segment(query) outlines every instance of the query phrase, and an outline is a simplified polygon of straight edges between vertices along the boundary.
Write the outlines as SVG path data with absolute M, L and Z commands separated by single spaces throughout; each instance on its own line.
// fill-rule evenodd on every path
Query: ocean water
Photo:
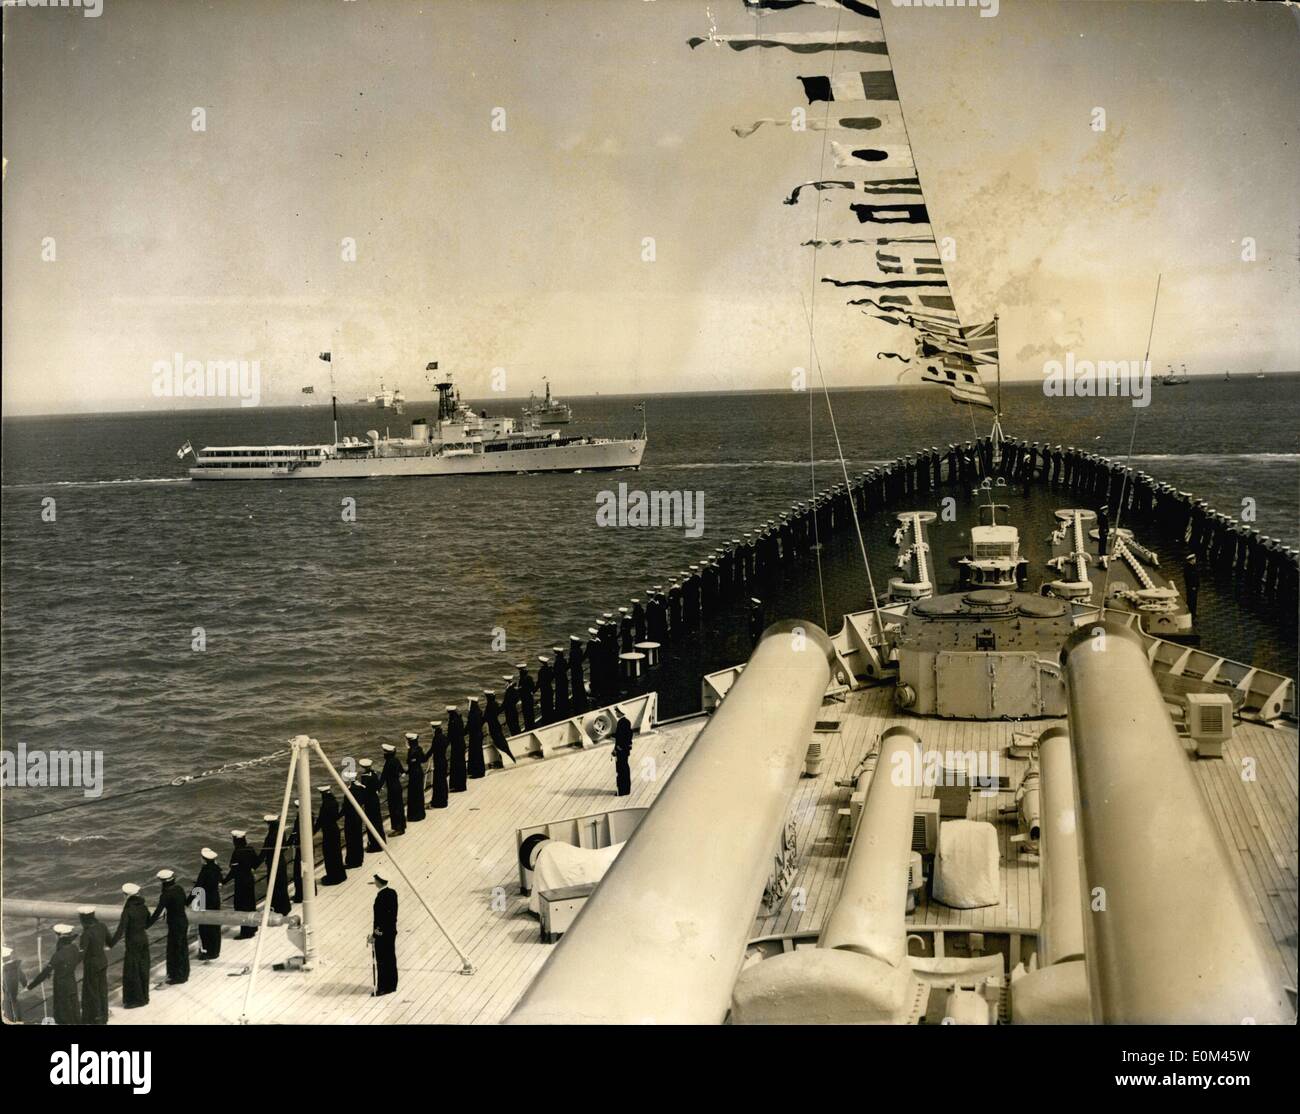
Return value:
M 781 394 L 650 397 L 650 444 L 640 473 L 191 485 L 175 455 L 177 446 L 328 439 L 329 407 L 9 419 L 3 423 L 1 724 L 5 750 L 86 749 L 104 754 L 104 795 L 89 801 L 76 789 L 13 788 L 4 790 L 4 879 L 8 896 L 115 901 L 119 884 L 169 866 L 192 878 L 201 845 L 227 851 L 231 826 L 261 837 L 260 814 L 279 803 L 286 759 L 272 756 L 299 732 L 316 736 L 332 755 L 360 757 L 441 715 L 442 706 L 501 683 L 516 661 L 529 660 L 723 543 L 841 477 L 824 399 L 814 396 L 811 441 L 808 396 Z M 1153 406 L 1137 412 L 1123 400 L 1047 400 L 1033 384 L 1004 389 L 1007 433 L 1124 457 L 1137 419 L 1134 463 L 1233 514 L 1252 506 L 1260 529 L 1296 545 L 1300 512 L 1300 377 L 1155 387 Z M 938 392 L 913 388 L 836 392 L 831 397 L 850 474 L 915 449 L 972 437 L 970 417 Z M 767 620 L 796 615 L 838 628 L 841 613 L 867 606 L 868 588 L 854 537 L 839 535 L 791 579 L 765 600 Z M 1294 673 L 1295 617 L 1232 600 L 1223 585 L 1202 588 L 1202 613 L 1210 649 Z M 678 646 L 656 680 L 665 716 L 694 709 L 700 672 L 744 659 L 749 647 L 742 614 L 722 614 L 687 645 Z M 703 494 L 704 533 L 691 539 L 682 528 L 601 528 L 596 523 L 597 499 L 622 481 L 640 490 L 687 490 Z M 627 435 L 640 423 L 630 398 L 574 398 L 574 433 Z M 1036 575 L 1044 556 L 1053 496 L 1007 491 Z M 892 571 L 892 517 L 877 516 L 865 525 L 873 574 L 881 589 Z M 960 522 L 935 533 L 940 571 L 954 578 L 973 512 L 966 494 Z M 344 407 L 343 432 L 359 434 L 378 423 L 375 411 Z M 1178 557 L 1178 542 L 1131 524 L 1164 555 Z M 502 817 L 502 839 L 530 818 Z M 393 432 L 428 406 L 411 402 Z M 344 521 L 343 500 L 355 500 L 356 522 Z

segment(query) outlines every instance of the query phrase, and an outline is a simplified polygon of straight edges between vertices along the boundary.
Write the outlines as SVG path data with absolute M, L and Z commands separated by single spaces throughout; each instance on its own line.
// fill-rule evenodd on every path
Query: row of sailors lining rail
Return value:
M 1120 523 L 1137 528 L 1154 524 L 1186 542 L 1185 573 L 1194 584 L 1199 575 L 1198 568 L 1231 577 L 1245 593 L 1291 602 L 1296 601 L 1300 570 L 1300 552 L 1276 538 L 1263 534 L 1257 528 L 1210 507 L 1207 502 L 1121 462 L 1076 449 L 1008 439 L 1004 443 L 997 473 L 1010 481 L 1037 482 L 1082 494 L 1107 506 Z

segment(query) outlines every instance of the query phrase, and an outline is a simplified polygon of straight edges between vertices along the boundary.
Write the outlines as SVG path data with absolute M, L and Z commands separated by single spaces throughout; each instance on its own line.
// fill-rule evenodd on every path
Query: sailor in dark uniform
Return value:
M 233 829 L 231 833 L 233 848 L 223 883 L 234 881 L 233 909 L 242 912 L 251 912 L 256 910 L 255 871 L 259 861 L 257 853 L 248 845 L 244 829 Z M 247 939 L 256 935 L 257 929 L 251 926 L 241 926 L 237 939 Z
M 619 607 L 620 617 L 618 621 L 618 632 L 619 652 L 624 653 L 633 652 L 633 627 L 629 607 Z
M 420 746 L 418 733 L 408 732 L 404 735 L 408 746 L 406 757 L 407 779 L 407 821 L 412 822 L 422 821 L 425 816 L 425 761 L 428 756 Z
M 440 809 L 448 807 L 448 744 L 440 721 L 430 721 L 431 735 L 431 742 L 429 750 L 432 766 L 430 808 Z
M 446 708 L 448 723 L 449 763 L 448 789 L 453 793 L 465 792 L 467 788 L 467 778 L 464 722 L 456 705 L 447 705 Z
M 320 794 L 320 806 L 314 826 L 321 834 L 324 874 L 321 885 L 332 886 L 346 881 L 347 875 L 343 857 L 342 838 L 339 827 L 340 805 L 328 783 L 317 787 Z
M 516 665 L 519 672 L 518 685 L 522 709 L 524 730 L 531 731 L 536 724 L 534 701 L 535 684 L 528 672 L 526 663 L 521 662 Z
M 574 634 L 569 640 L 568 664 L 569 674 L 569 699 L 571 715 L 580 715 L 587 710 L 587 695 L 585 689 L 583 666 L 583 647 L 581 639 Z
M 503 766 L 513 761 L 513 756 L 510 750 L 501 722 L 501 713 L 494 690 L 488 689 L 484 691 L 485 702 L 484 719 L 492 745 L 496 750 Z
M 562 646 L 553 646 L 552 650 L 554 655 L 553 660 L 552 675 L 555 697 L 554 711 L 556 721 L 570 718 L 569 677 L 568 666 Z
M 1192 553 L 1186 556 L 1184 567 L 1184 595 L 1189 612 L 1194 619 L 1196 615 L 1200 583 L 1200 575 L 1196 555 Z
M 272 911 L 285 916 L 291 912 L 292 905 L 289 893 L 289 869 L 282 841 L 281 855 L 271 896 Z M 272 814 L 265 814 L 264 819 L 268 826 L 262 849 L 261 861 L 267 868 L 269 885 L 274 853 L 274 847 L 279 827 L 279 816 Z
M 540 664 L 537 676 L 537 689 L 540 707 L 540 716 L 538 723 L 543 726 L 554 721 L 554 704 L 553 671 L 548 658 L 544 655 L 539 655 L 538 660 Z
M 201 849 L 201 867 L 197 874 L 191 895 L 198 891 L 202 893 L 202 909 L 208 912 L 221 909 L 221 870 L 217 862 L 218 855 L 213 849 L 205 847 Z M 200 948 L 198 958 L 205 961 L 218 958 L 221 950 L 221 925 L 199 925 Z
M 53 929 L 57 942 L 55 952 L 45 967 L 32 981 L 30 986 L 34 988 L 48 977 L 53 976 L 53 1013 L 54 1023 L 60 1025 L 77 1025 L 81 1023 L 81 1019 L 76 970 L 81 961 L 81 954 L 77 946 L 73 927 L 65 924 L 55 924 Z
M 172 985 L 185 983 L 189 976 L 188 920 L 185 892 L 176 881 L 174 871 L 165 868 L 155 875 L 161 883 L 160 899 L 156 908 L 149 918 L 147 928 L 151 926 L 166 914 L 167 929 L 166 956 L 167 982 Z
M 381 784 L 378 774 L 373 770 L 373 760 L 366 758 L 358 761 L 359 772 L 358 781 L 362 795 L 357 798 L 362 805 L 365 814 L 375 832 L 382 838 L 388 837 L 383 824 L 382 807 L 379 793 Z M 366 850 L 368 854 L 382 850 L 381 845 L 368 828 Z
M 632 746 L 632 728 L 628 719 L 621 715 L 616 723 L 613 752 L 616 769 L 616 791 L 618 796 L 625 796 L 631 793 L 630 757 Z
M 396 942 L 398 911 L 398 899 L 396 893 L 388 887 L 387 880 L 376 874 L 373 883 L 378 889 L 373 905 L 372 938 L 375 962 L 375 985 L 371 996 L 382 996 L 396 991 L 398 984 L 398 973 L 396 955 Z
M 137 884 L 128 882 L 121 887 L 126 898 L 116 929 L 109 942 L 110 949 L 125 937 L 125 951 L 122 969 L 122 1003 L 124 1008 L 129 1009 L 147 1005 L 149 1001 L 151 957 L 148 933 L 149 912 Z
M 632 605 L 631 614 L 634 642 L 646 641 L 646 613 L 639 597 L 633 597 L 631 601 Z
M 468 707 L 467 730 L 467 774 L 469 778 L 479 779 L 485 776 L 485 764 L 483 752 L 483 734 L 484 728 L 482 710 L 475 698 L 466 698 Z
M 109 934 L 106 926 L 97 920 L 93 906 L 80 906 L 78 910 L 80 925 L 79 945 L 82 959 L 81 1022 L 88 1025 L 102 1025 L 108 1022 L 108 948 Z
M 344 869 L 353 869 L 361 867 L 364 863 L 366 836 L 365 825 L 357 810 L 345 799 L 339 804 L 343 817 L 343 829 L 345 845 Z M 343 772 L 342 777 L 348 792 L 357 805 L 363 807 L 361 798 L 358 794 L 356 770 L 348 769 Z
M 1107 556 L 1110 529 L 1109 514 L 1109 506 L 1103 505 L 1098 512 L 1097 517 L 1098 540 L 1099 546 L 1099 556 L 1103 558 Z
M 757 646 L 763 631 L 763 601 L 755 597 L 749 600 L 749 632 L 752 646 Z
M 512 675 L 504 678 L 505 684 L 502 701 L 502 708 L 506 722 L 506 729 L 511 736 L 520 734 L 522 730 L 519 711 L 520 694 L 516 684 L 516 678 Z
M 406 825 L 404 791 L 402 783 L 403 768 L 395 753 L 396 747 L 392 744 L 382 744 L 384 763 L 380 776 L 386 791 L 390 825 L 392 835 L 404 834 Z
M 20 991 L 29 986 L 20 961 L 9 946 L 2 946 L 2 983 L 3 987 L 2 1010 L 3 1020 L 10 1023 L 21 1023 L 21 1009 L 19 997 Z

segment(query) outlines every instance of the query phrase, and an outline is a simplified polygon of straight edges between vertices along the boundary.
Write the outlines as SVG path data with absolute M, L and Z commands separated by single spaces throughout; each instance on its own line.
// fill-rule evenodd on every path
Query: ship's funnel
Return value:
M 782 622 L 767 629 L 747 665 L 507 1021 L 525 1024 L 719 1023 L 724 1020 L 737 976 L 831 672 L 832 646 L 824 632 L 812 623 Z
M 1281 971 L 1272 964 L 1191 769 L 1191 759 L 1174 730 L 1138 634 L 1110 620 L 1090 623 L 1069 638 L 1062 656 L 1067 682 L 1070 732 L 1077 783 L 1077 814 L 1082 843 L 1082 891 L 1086 957 L 1093 1021 L 1109 1024 L 1207 1024 L 1290 1023 L 1293 1019 L 1283 993 Z

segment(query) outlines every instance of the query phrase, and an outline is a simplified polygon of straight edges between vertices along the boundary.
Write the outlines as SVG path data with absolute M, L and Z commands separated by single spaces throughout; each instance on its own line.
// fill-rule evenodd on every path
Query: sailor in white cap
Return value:
M 387 880 L 376 873 L 373 877 L 373 883 L 378 889 L 373 905 L 373 923 L 371 940 L 374 954 L 375 980 L 372 996 L 382 996 L 396 991 L 398 984 L 398 973 L 395 947 L 396 943 L 398 915 L 398 900 L 396 892 L 389 888 Z
M 405 732 L 407 747 L 405 758 L 407 778 L 406 815 L 408 823 L 421 822 L 425 817 L 425 797 L 427 777 L 425 764 L 430 752 L 426 753 L 420 745 L 418 732 Z
M 502 758 L 502 766 L 513 759 L 501 722 L 501 708 L 497 701 L 495 690 L 491 689 L 484 689 L 485 704 L 483 717 L 492 745 L 496 749 L 498 756 Z
M 503 676 L 504 686 L 502 701 L 502 708 L 506 721 L 506 730 L 510 736 L 519 734 L 522 729 L 519 710 L 520 695 L 516 683 L 515 675 Z
M 176 881 L 174 871 L 166 868 L 158 871 L 156 877 L 161 881 L 161 890 L 158 904 L 148 922 L 150 927 L 166 913 L 167 924 L 166 964 L 168 985 L 185 984 L 189 976 L 188 924 L 187 905 L 184 891 Z
M 448 743 L 441 721 L 430 721 L 432 735 L 428 754 L 432 759 L 430 808 L 441 809 L 448 807 L 449 802 L 448 791 Z
M 382 746 L 384 757 L 380 778 L 385 789 L 392 836 L 405 834 L 406 820 L 404 789 L 402 778 L 405 771 L 396 754 L 396 746 L 385 742 Z
M 344 857 L 344 869 L 352 869 L 361 867 L 364 861 L 366 838 L 365 826 L 355 807 L 345 799 L 338 804 L 342 815 L 345 852 Z M 359 807 L 363 804 L 358 791 L 356 770 L 350 766 L 342 772 L 342 779 L 347 790 Z
M 117 926 L 109 942 L 109 948 L 115 946 L 119 939 L 125 938 L 125 951 L 122 969 L 122 1005 L 127 1009 L 147 1005 L 149 1000 L 151 959 L 148 933 L 149 913 L 138 884 L 127 882 L 120 887 L 126 898 Z
M 520 662 L 516 666 L 519 672 L 518 684 L 523 722 L 524 731 L 532 731 L 536 723 L 534 699 L 536 685 L 528 672 L 526 663 Z
M 554 673 L 549 658 L 545 655 L 539 655 L 538 660 L 540 664 L 537 673 L 537 689 L 540 713 L 539 724 L 543 726 L 554 721 Z
M 221 885 L 222 873 L 217 861 L 217 852 L 205 846 L 201 851 L 201 865 L 195 879 L 195 884 L 191 892 L 192 898 L 201 896 L 202 910 L 215 911 L 221 909 Z M 200 950 L 198 956 L 201 961 L 209 961 L 220 956 L 222 935 L 221 925 L 199 925 Z
M 447 718 L 448 726 L 447 735 L 449 762 L 448 771 L 448 788 L 451 793 L 465 792 L 467 788 L 467 759 L 464 720 L 457 706 L 450 704 L 447 708 Z
M 81 961 L 81 954 L 76 945 L 73 925 L 57 924 L 52 927 L 57 940 L 55 952 L 45 967 L 32 981 L 30 986 L 34 988 L 48 977 L 53 976 L 53 1015 L 55 1025 L 78 1025 L 81 1020 L 76 970 Z
M 19 996 L 22 989 L 26 989 L 29 985 L 23 971 L 21 961 L 14 955 L 12 947 L 4 946 L 0 949 L 3 964 L 2 977 L 3 992 L 2 1009 L 4 1022 L 17 1023 L 21 1021 L 21 1010 Z
M 324 783 L 316 787 L 320 797 L 320 807 L 313 827 L 321 833 L 324 874 L 320 883 L 325 886 L 333 886 L 346 881 L 347 875 L 344 863 L 342 836 L 339 826 L 340 806 L 330 784 Z
M 583 666 L 584 650 L 582 639 L 577 635 L 570 635 L 568 652 L 569 690 L 570 715 L 579 715 L 587 711 L 587 698 Z
M 254 912 L 256 908 L 255 873 L 259 860 L 257 853 L 248 845 L 246 829 L 232 829 L 230 833 L 233 845 L 227 871 L 221 882 L 234 882 L 233 907 L 238 912 Z M 247 939 L 256 935 L 256 927 L 245 925 L 240 927 L 237 939 Z
M 271 907 L 274 912 L 281 915 L 287 915 L 293 910 L 289 890 L 289 872 L 286 854 L 287 838 L 282 840 L 280 861 L 276 867 L 274 885 L 271 891 Z M 275 845 L 280 826 L 278 814 L 264 814 L 263 819 L 268 826 L 261 850 L 261 862 L 266 866 L 269 880 L 274 857 Z
M 379 792 L 381 784 L 378 774 L 374 771 L 372 759 L 362 758 L 357 764 L 360 771 L 356 784 L 353 788 L 353 795 L 361 805 L 370 825 L 381 838 L 386 838 Z M 376 853 L 383 849 L 368 826 L 367 831 L 366 853 Z
M 565 659 L 563 646 L 557 645 L 552 647 L 553 656 L 552 679 L 554 690 L 554 713 L 556 721 L 567 719 L 571 716 L 569 693 L 569 673 L 568 664 Z

